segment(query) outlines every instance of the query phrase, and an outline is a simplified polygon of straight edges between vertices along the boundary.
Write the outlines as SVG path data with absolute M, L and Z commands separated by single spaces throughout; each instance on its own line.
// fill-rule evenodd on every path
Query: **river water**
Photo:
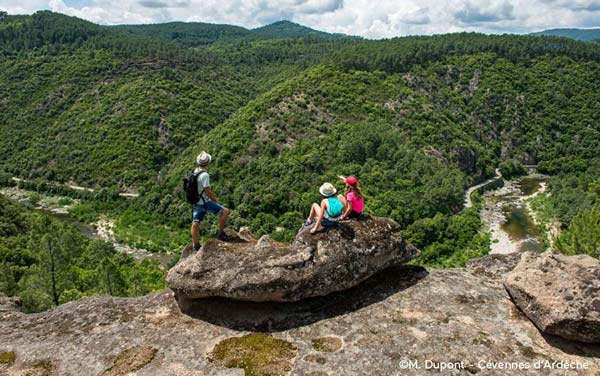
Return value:
M 545 191 L 547 182 L 545 176 L 535 174 L 515 180 L 505 181 L 504 187 L 484 193 L 481 215 L 485 230 L 490 232 L 492 240 L 490 253 L 499 253 L 503 254 L 526 251 L 541 252 L 546 249 L 541 238 L 542 234 L 540 228 L 536 225 L 531 213 L 531 209 L 527 202 L 538 194 Z

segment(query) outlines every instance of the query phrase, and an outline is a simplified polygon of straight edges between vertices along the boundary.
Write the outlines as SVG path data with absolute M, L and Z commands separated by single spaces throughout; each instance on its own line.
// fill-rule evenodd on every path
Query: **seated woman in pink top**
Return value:
M 348 204 L 343 214 L 342 215 L 342 219 L 361 219 L 362 213 L 364 206 L 364 198 L 356 177 L 352 176 L 346 177 L 340 175 L 339 178 L 345 182 L 345 194 Z

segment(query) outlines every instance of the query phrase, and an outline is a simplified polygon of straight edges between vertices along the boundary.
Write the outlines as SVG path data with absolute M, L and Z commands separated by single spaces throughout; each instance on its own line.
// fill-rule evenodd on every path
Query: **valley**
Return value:
M 102 287 L 93 278 L 100 278 L 87 269 L 88 248 L 108 246 L 104 265 L 118 265 L 122 289 L 112 293 L 125 296 L 163 289 L 160 272 L 189 243 L 190 210 L 180 184 L 202 149 L 212 153 L 211 184 L 221 203 L 232 209 L 229 227 L 246 227 L 258 237 L 269 234 L 276 242 L 293 240 L 312 202 L 319 200 L 318 188 L 324 181 L 337 182 L 337 175 L 357 175 L 366 198 L 366 213 L 391 218 L 399 224 L 403 237 L 423 251 L 414 263 L 429 268 L 463 267 L 468 260 L 528 244 L 537 250 L 552 246 L 565 254 L 586 254 L 597 258 L 600 236 L 600 45 L 555 37 L 451 33 L 426 37 L 402 37 L 379 41 L 321 32 L 283 21 L 266 28 L 251 30 L 226 25 L 170 23 L 108 27 L 45 10 L 29 16 L 8 15 L 0 21 L 0 185 L 9 197 L 16 187 L 26 190 L 50 216 L 15 202 L 6 203 L 0 236 L 0 265 L 7 275 L 0 290 L 9 295 L 27 294 L 29 311 L 39 311 L 84 295 L 107 293 L 114 279 L 104 277 Z M 43 232 L 34 224 L 40 221 L 53 228 L 67 225 L 76 240 L 86 245 L 76 249 L 76 259 L 87 267 L 72 265 L 64 272 L 95 276 L 61 288 L 62 300 L 50 298 L 47 287 L 36 289 L 32 279 L 47 260 L 37 256 L 37 244 Z M 475 185 L 535 164 L 546 178 L 538 196 L 523 192 L 509 176 L 505 187 L 494 193 L 476 193 Z M 216 234 L 216 222 L 211 220 L 200 228 L 203 242 Z M 507 205 L 512 205 L 505 231 L 502 229 Z M 48 218 L 68 214 L 76 222 Z M 535 228 L 557 236 L 537 236 Z
M 80 204 L 80 200 L 75 199 L 65 196 L 55 196 L 41 195 L 37 192 L 24 190 L 17 187 L 0 188 L 0 194 L 14 201 L 24 203 L 32 206 L 35 210 L 59 220 L 69 225 L 76 227 L 82 234 L 91 239 L 103 241 L 108 243 L 117 251 L 133 257 L 133 259 L 139 262 L 145 259 L 153 260 L 157 260 L 162 269 L 173 262 L 173 258 L 177 256 L 170 252 L 160 253 L 154 253 L 147 250 L 118 242 L 115 236 L 114 231 L 115 223 L 114 219 L 109 218 L 101 214 L 97 221 L 86 223 L 80 221 L 70 216 L 69 210 Z M 76 191 L 86 190 L 93 193 L 91 189 L 70 185 L 64 185 L 69 188 Z M 137 197 L 130 194 L 125 193 L 120 195 L 124 197 Z M 17 182 L 22 180 L 18 178 Z
M 420 369 L 401 369 L 404 364 L 451 364 L 462 369 L 439 370 L 441 374 L 506 374 L 504 364 L 581 364 L 586 369 L 544 369 L 546 375 L 595 375 L 600 362 L 599 336 L 600 176 L 600 44 L 546 35 L 486 34 L 471 32 L 372 39 L 317 30 L 285 20 L 254 28 L 198 22 L 174 22 L 107 26 L 48 10 L 17 16 L 0 11 L 0 375 L 209 375 L 302 376 L 424 374 Z M 312 205 L 324 199 L 318 188 L 327 181 L 344 193 L 339 175 L 356 177 L 364 199 L 364 216 L 313 234 L 303 224 Z M 200 222 L 198 252 L 191 244 L 192 209 L 182 184 L 202 151 L 210 153 L 210 186 L 220 204 L 231 209 L 223 239 L 216 216 L 208 215 Z M 132 2 L 131 7 L 186 7 L 194 2 Z M 590 40 L 597 31 L 548 30 L 555 34 Z M 293 6 L 327 3 L 347 6 L 349 2 L 297 2 Z M 520 369 L 513 374 L 538 375 L 539 369 Z M 486 10 L 475 16 L 492 25 Z

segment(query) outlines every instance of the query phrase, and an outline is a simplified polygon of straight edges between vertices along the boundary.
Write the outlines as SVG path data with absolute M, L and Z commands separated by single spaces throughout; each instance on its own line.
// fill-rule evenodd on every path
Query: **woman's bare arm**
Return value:
M 339 197 L 344 206 L 343 214 L 342 215 L 342 219 L 346 218 L 350 213 L 352 209 L 352 203 L 345 198 L 345 197 L 341 195 L 337 197 Z

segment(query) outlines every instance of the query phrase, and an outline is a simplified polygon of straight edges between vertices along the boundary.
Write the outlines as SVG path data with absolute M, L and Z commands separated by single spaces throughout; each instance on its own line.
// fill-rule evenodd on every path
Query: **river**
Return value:
M 490 254 L 502 254 L 526 251 L 543 252 L 545 248 L 540 228 L 536 224 L 528 201 L 537 195 L 545 191 L 547 187 L 547 177 L 536 173 L 521 178 L 504 182 L 503 187 L 483 193 L 483 203 L 481 213 L 481 217 L 484 224 L 484 230 L 490 232 L 492 240 Z

